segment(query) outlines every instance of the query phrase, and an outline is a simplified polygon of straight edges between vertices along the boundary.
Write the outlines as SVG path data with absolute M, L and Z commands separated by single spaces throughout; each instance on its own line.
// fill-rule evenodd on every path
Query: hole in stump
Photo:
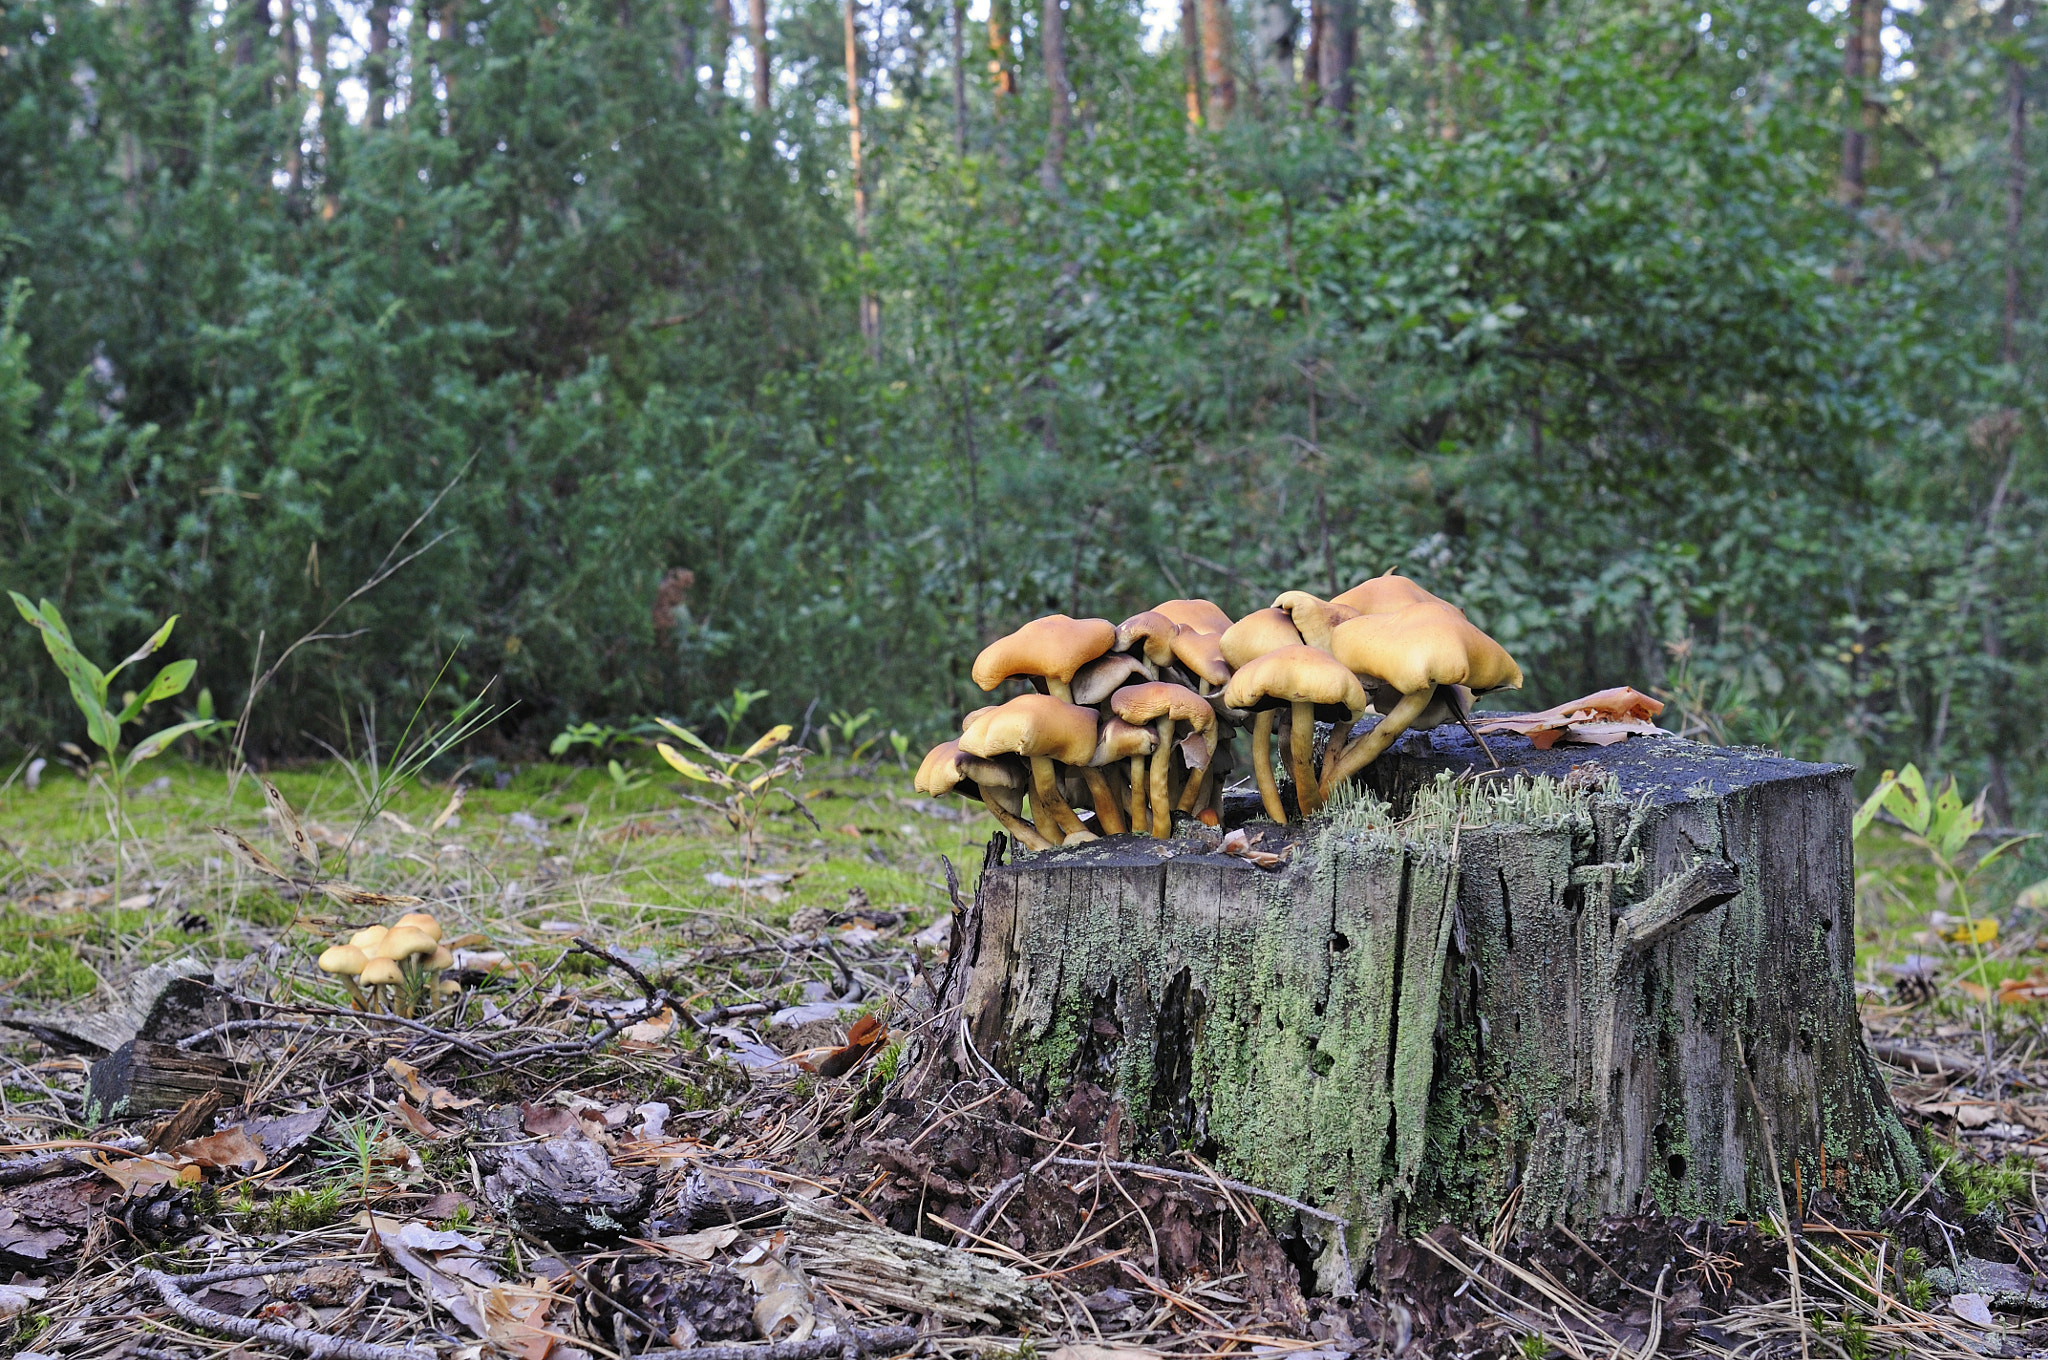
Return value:
M 1673 1153 L 1667 1158 L 1667 1170 L 1672 1181 L 1681 1180 L 1685 1177 L 1688 1167 L 1685 1159 L 1681 1154 Z
M 1348 949 L 1350 942 L 1347 936 L 1342 931 L 1332 933 L 1330 944 L 1333 952 L 1341 953 Z

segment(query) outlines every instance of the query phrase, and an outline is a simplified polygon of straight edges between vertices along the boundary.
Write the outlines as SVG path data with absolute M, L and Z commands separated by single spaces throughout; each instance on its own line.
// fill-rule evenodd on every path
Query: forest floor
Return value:
M 1697 1223 L 1645 1215 L 1568 1230 L 1453 1232 L 1379 1243 L 1367 1296 L 1304 1297 L 1296 1248 L 1265 1202 L 1200 1165 L 1131 1167 L 1097 1110 L 1039 1109 L 996 1079 L 909 1091 L 954 910 L 993 827 L 969 804 L 919 799 L 895 759 L 855 766 L 813 758 L 747 849 L 719 814 L 666 776 L 540 764 L 385 792 L 368 769 L 335 761 L 270 772 L 288 811 L 269 809 L 259 783 L 197 764 L 159 764 L 132 797 L 117 901 L 107 798 L 62 766 L 0 791 L 0 1006 L 18 1035 L 0 1053 L 0 1312 L 19 1355 L 174 1360 L 293 1353 L 390 1360 L 409 1355 L 782 1360 L 865 1354 L 1132 1356 L 1545 1355 L 2019 1355 L 2048 1346 L 2048 1229 L 2034 1195 L 2048 1149 L 2048 967 L 2022 859 L 1976 890 L 2003 925 L 1991 940 L 1955 942 L 1954 906 L 1903 839 L 1882 831 L 1860 850 L 1859 973 L 1867 1029 L 1898 1105 L 1940 1170 L 1878 1224 L 1833 1224 L 1809 1205 L 1791 1245 L 1770 1225 Z M 457 953 L 455 996 L 419 995 L 410 1019 L 365 1016 L 311 961 L 347 932 L 411 909 L 435 913 Z M 229 1095 L 134 1119 L 107 1113 L 120 1084 L 87 1085 L 107 1021 L 141 1030 L 160 1068 L 197 1063 Z M 206 970 L 182 1029 L 138 1012 L 186 959 Z M 283 869 L 274 879 L 234 855 L 212 828 L 224 826 Z M 295 819 L 319 864 L 291 853 Z

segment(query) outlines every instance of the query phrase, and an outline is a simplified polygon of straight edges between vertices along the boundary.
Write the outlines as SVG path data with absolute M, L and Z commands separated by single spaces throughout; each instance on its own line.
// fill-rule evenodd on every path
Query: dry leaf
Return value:
M 448 802 L 430 823 L 428 829 L 430 833 L 439 831 L 460 812 L 465 797 L 465 790 L 458 786 L 453 792 Z
M 738 1228 L 727 1226 L 703 1230 L 696 1233 L 644 1240 L 634 1239 L 654 1251 L 699 1263 L 710 1262 L 718 1252 L 731 1245 L 740 1235 Z
M 1275 868 L 1285 863 L 1286 855 L 1254 849 L 1249 836 L 1241 827 L 1226 833 L 1220 846 L 1221 852 L 1227 855 L 1242 858 L 1260 868 Z
M 275 816 L 293 854 L 311 869 L 317 872 L 319 865 L 318 846 L 308 835 L 298 816 L 273 782 L 260 774 L 256 778 L 269 808 Z
M 342 881 L 328 881 L 311 885 L 318 891 L 339 902 L 353 906 L 378 908 L 425 905 L 425 899 L 414 895 L 385 893 L 364 889 Z
M 736 1267 L 737 1273 L 747 1280 L 759 1296 L 753 1311 L 753 1319 L 758 1333 L 764 1340 L 800 1343 L 809 1339 L 815 1326 L 815 1314 L 808 1289 L 803 1280 L 780 1261 L 771 1256 L 755 1264 Z M 787 1326 L 787 1335 L 778 1335 Z
M 420 1075 L 416 1067 L 395 1057 L 385 1061 L 384 1070 L 401 1085 L 414 1102 L 424 1105 L 430 1100 L 431 1087 Z
M 1590 745 L 1611 745 L 1634 733 L 1651 734 L 1661 732 L 1651 720 L 1664 710 L 1664 703 L 1625 686 L 1603 690 L 1536 713 L 1475 717 L 1474 729 L 1481 734 L 1512 733 L 1528 736 L 1538 749 L 1549 749 L 1560 739 Z
M 235 859 L 258 872 L 277 879 L 288 881 L 290 877 L 264 854 L 238 834 L 224 827 L 216 826 L 210 829 Z
M 672 1009 L 665 1007 L 658 1015 L 627 1027 L 621 1034 L 624 1047 L 653 1047 L 670 1037 L 676 1029 L 677 1017 Z
M 1988 1296 L 1976 1293 L 1959 1293 L 1950 1298 L 1950 1310 L 1960 1319 L 1980 1328 L 1995 1329 L 1999 1324 L 1990 1310 Z
M 205 1167 L 220 1169 L 234 1169 L 249 1173 L 262 1170 L 269 1160 L 261 1145 L 247 1135 L 242 1126 L 238 1125 L 227 1130 L 181 1144 L 173 1150 L 173 1155 Z
M 832 1080 L 844 1075 L 888 1041 L 888 1030 L 876 1016 L 870 1014 L 857 1018 L 848 1030 L 848 1042 L 844 1045 L 799 1055 L 793 1060 L 802 1069 Z
M 91 1159 L 96 1169 L 120 1186 L 126 1194 L 175 1183 L 180 1179 L 178 1167 L 173 1163 L 145 1157 L 117 1160 L 95 1158 Z
M 443 1135 L 422 1112 L 412 1106 L 402 1095 L 392 1103 L 391 1107 L 404 1123 L 417 1135 L 431 1141 L 438 1141 Z

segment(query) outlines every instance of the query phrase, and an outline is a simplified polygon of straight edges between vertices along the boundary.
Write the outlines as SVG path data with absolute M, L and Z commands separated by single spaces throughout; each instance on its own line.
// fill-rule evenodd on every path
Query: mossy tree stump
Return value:
M 1852 770 L 1657 738 L 1541 752 L 1519 737 L 1492 740 L 1505 771 L 1453 784 L 1438 778 L 1489 769 L 1471 737 L 1455 729 L 1410 735 L 1368 772 L 1378 797 L 1285 831 L 1259 819 L 1264 850 L 1292 847 L 1285 868 L 1267 871 L 1216 852 L 1213 831 L 1162 843 L 1130 835 L 990 865 L 979 883 L 944 990 L 959 1010 L 954 1059 L 962 1072 L 989 1064 L 1032 1094 L 1054 1099 L 1083 1080 L 1101 1086 L 1120 1107 L 1125 1147 L 1162 1155 L 1186 1146 L 1235 1174 L 1351 1218 L 1361 1238 L 1384 1228 L 1488 1222 L 1510 1202 L 1524 1227 L 1657 1206 L 1674 1213 L 1735 1217 L 1774 1211 L 1773 1157 L 1790 1201 L 1827 1193 L 1829 1211 L 1853 1214 L 1884 1205 L 1922 1168 L 1863 1046 L 1853 992 Z M 1555 781 L 1504 796 L 1516 773 Z M 1233 823 L 1256 815 L 1256 799 L 1232 798 Z

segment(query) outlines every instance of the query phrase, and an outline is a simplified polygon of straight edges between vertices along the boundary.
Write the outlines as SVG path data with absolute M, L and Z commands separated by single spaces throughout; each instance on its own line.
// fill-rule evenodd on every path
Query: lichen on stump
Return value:
M 1263 849 L 1292 845 L 1287 864 L 1271 872 L 1217 852 L 1213 831 L 1162 843 L 1125 836 L 989 865 L 964 922 L 944 998 L 959 1009 L 954 1061 L 963 1072 L 989 1064 L 1033 1095 L 1055 1099 L 1082 1080 L 1102 1086 L 1121 1107 L 1125 1146 L 1159 1156 L 1187 1147 L 1233 1174 L 1349 1217 L 1361 1238 L 1384 1228 L 1487 1222 L 1511 1200 L 1524 1227 L 1657 1206 L 1674 1213 L 1738 1217 L 1776 1208 L 1759 1107 L 1790 1198 L 1824 1192 L 1848 1215 L 1881 1207 L 1923 1170 L 1862 1045 L 1854 996 L 1850 770 L 1660 738 L 1538 752 L 1524 738 L 1494 738 L 1498 773 L 1460 728 L 1410 735 L 1370 769 L 1371 791 L 1304 825 L 1264 828 Z M 1256 815 L 1256 798 L 1233 798 L 1234 821 Z

